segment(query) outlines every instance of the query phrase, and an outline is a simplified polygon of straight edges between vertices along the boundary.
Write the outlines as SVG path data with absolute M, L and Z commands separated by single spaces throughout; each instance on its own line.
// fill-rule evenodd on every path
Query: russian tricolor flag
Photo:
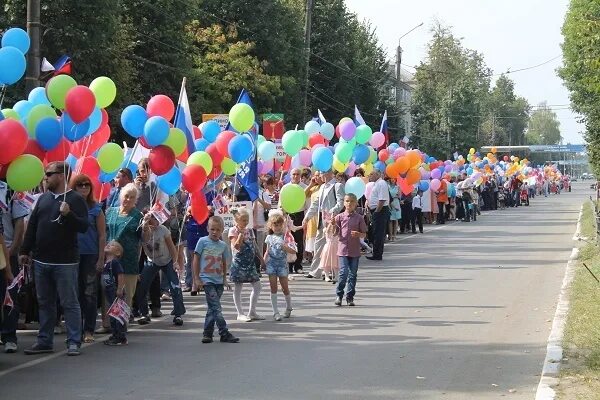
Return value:
M 381 123 L 380 132 L 384 134 L 385 140 L 385 145 L 387 148 L 387 146 L 389 142 L 388 123 L 387 118 L 387 109 L 384 113 L 384 115 Z
M 193 130 L 193 124 L 192 120 L 190 107 L 185 85 L 185 77 L 184 79 L 179 98 L 179 102 L 177 107 L 174 126 L 182 130 L 186 136 L 187 142 L 187 146 L 188 154 L 192 154 L 195 150 Z

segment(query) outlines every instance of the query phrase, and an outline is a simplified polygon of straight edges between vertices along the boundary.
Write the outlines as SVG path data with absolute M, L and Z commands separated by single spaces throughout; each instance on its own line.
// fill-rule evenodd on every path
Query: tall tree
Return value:
M 527 144 L 542 144 L 546 145 L 557 144 L 561 141 L 560 127 L 560 123 L 555 112 L 553 112 L 551 108 L 548 107 L 546 102 L 542 102 L 538 107 L 531 115 L 528 128 L 526 134 Z

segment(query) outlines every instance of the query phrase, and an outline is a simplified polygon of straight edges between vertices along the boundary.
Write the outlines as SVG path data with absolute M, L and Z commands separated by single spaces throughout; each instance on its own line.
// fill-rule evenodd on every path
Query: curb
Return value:
M 546 356 L 544 362 L 541 376 L 536 393 L 535 400 L 553 400 L 557 397 L 554 388 L 559 384 L 558 375 L 563 355 L 562 341 L 564 334 L 564 330 L 569 309 L 569 288 L 574 277 L 576 264 L 579 253 L 578 248 L 574 247 L 567 263 L 566 269 L 562 284 L 550 334 L 548 340 Z M 572 239 L 576 241 L 580 240 L 581 222 L 583 211 L 583 206 L 582 204 L 578 219 L 576 232 Z

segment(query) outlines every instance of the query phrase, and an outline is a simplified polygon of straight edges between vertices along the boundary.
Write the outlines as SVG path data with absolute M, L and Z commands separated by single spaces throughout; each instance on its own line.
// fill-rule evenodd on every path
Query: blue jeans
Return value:
M 147 261 L 141 275 L 141 280 L 136 291 L 137 295 L 136 301 L 138 305 L 139 311 L 142 316 L 148 315 L 148 303 L 147 298 L 151 283 L 159 270 L 162 270 L 166 277 L 170 285 L 169 289 L 173 303 L 173 310 L 171 314 L 175 316 L 179 316 L 184 315 L 186 311 L 183 301 L 183 297 L 177 273 L 174 269 L 172 261 L 166 265 L 160 266 Z
M 127 329 L 125 325 L 120 323 L 116 318 L 110 317 L 111 332 L 112 334 L 111 336 L 118 340 L 122 340 L 122 339 L 126 338 Z M 107 307 L 110 307 L 114 301 L 116 297 L 116 287 L 113 285 L 109 286 L 105 286 L 104 291 L 107 302 Z
M 185 274 L 185 284 L 189 290 L 190 289 L 191 289 L 193 285 L 192 261 L 193 259 L 193 250 L 190 249 L 186 247 L 185 249 L 186 253 Z
M 96 266 L 98 259 L 98 254 L 81 254 L 80 257 L 78 278 L 79 282 L 79 301 L 82 313 L 83 325 L 83 331 L 92 333 L 95 331 L 97 314 L 97 275 Z
M 204 289 L 208 308 L 205 320 L 203 336 L 212 337 L 213 335 L 215 322 L 218 328 L 220 337 L 228 333 L 226 322 L 223 316 L 220 300 L 224 290 L 224 284 L 215 284 L 209 283 L 204 285 Z
M 349 300 L 353 299 L 355 294 L 355 290 L 359 261 L 360 257 L 339 256 L 339 261 L 340 269 L 339 278 L 336 289 L 336 293 L 338 297 L 343 297 L 346 288 L 346 298 Z
M 53 347 L 54 328 L 56 324 L 57 312 L 57 294 L 64 313 L 65 322 L 67 330 L 67 344 L 81 344 L 82 329 L 81 318 L 81 311 L 78 299 L 78 265 L 44 264 L 34 261 L 34 273 L 39 309 L 39 318 L 40 326 L 37 339 L 39 344 L 46 347 Z

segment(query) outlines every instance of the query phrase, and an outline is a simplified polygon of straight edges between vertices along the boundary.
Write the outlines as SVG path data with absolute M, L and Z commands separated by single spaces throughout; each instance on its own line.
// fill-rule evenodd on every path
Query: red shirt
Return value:
M 339 241 L 337 255 L 339 256 L 356 257 L 360 257 L 361 253 L 360 237 L 351 237 L 351 231 L 357 231 L 363 233 L 367 233 L 367 228 L 364 217 L 355 212 L 351 213 L 345 212 L 337 215 L 334 220 L 339 232 Z

